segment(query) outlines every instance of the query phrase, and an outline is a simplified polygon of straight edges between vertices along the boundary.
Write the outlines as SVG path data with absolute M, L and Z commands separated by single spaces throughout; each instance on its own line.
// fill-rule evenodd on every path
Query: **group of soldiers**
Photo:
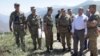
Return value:
M 38 30 L 39 28 L 43 30 L 45 32 L 45 36 L 47 52 L 50 52 L 50 50 L 53 50 L 53 28 L 52 30 L 53 26 L 52 15 L 53 9 L 52 7 L 48 7 L 47 9 L 47 13 L 44 15 L 43 19 L 39 17 L 36 13 L 36 10 L 34 6 L 32 7 L 31 8 L 31 13 L 27 18 L 26 20 L 26 18 L 23 12 L 22 14 L 20 11 L 20 5 L 16 3 L 14 5 L 15 11 L 11 13 L 10 18 L 9 26 L 11 31 L 14 33 L 17 46 L 20 47 L 21 45 L 22 50 L 25 51 L 25 43 L 24 38 L 26 34 L 27 26 L 31 35 L 32 41 L 33 39 L 34 50 L 38 49 L 37 48 L 37 45 L 40 50 L 41 48 L 41 38 L 39 38 L 38 34 Z M 55 17 L 55 23 L 57 31 L 57 40 L 62 43 L 63 49 L 62 51 L 66 51 L 66 45 L 65 45 L 67 41 L 68 52 L 69 51 L 71 51 L 71 39 L 72 37 L 74 42 L 73 44 L 74 48 L 74 52 L 73 56 L 77 56 L 78 54 L 77 48 L 78 49 L 76 41 L 77 40 L 78 43 L 78 40 L 76 39 L 74 37 L 76 33 L 72 31 L 74 30 L 72 30 L 73 28 L 73 21 L 75 21 L 74 18 L 77 17 L 73 14 L 71 9 L 68 9 L 67 13 L 66 14 L 66 10 L 62 8 L 61 10 L 58 10 L 58 14 Z M 86 26 L 85 24 L 87 31 L 86 35 L 82 36 L 78 36 L 80 40 L 80 55 L 78 56 L 82 56 L 83 55 L 82 51 L 83 53 L 83 48 L 85 48 L 85 45 L 89 45 L 89 48 L 91 56 L 97 56 L 97 44 L 96 40 L 97 42 L 98 32 L 97 34 L 98 30 L 97 27 L 99 27 L 100 21 L 100 17 L 97 13 L 96 15 L 96 5 L 92 4 L 94 5 L 90 5 L 89 8 L 89 12 L 87 16 L 88 20 L 83 21 L 86 22 Z M 84 12 L 83 8 L 79 8 L 78 14 L 79 13 L 83 14 Z M 86 41 L 88 37 L 89 41 L 89 43 L 87 44 L 85 44 L 85 39 Z M 84 34 L 80 34 L 82 33 L 80 32 L 85 30 L 77 30 L 78 33 L 79 31 L 80 35 L 82 35 Z M 12 28 L 12 23 L 13 25 L 13 31 Z M 84 39 L 84 40 L 81 39 L 85 38 Z M 84 41 L 84 45 L 83 43 Z M 38 46 L 37 44 L 38 42 Z M 82 37 L 84 38 L 81 38 Z

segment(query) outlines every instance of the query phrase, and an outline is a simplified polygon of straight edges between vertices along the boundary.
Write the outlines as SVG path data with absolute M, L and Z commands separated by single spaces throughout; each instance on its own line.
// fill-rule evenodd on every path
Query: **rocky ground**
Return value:
M 68 52 L 67 49 L 67 45 L 66 47 L 66 51 L 64 52 L 62 52 L 62 47 L 61 43 L 56 40 L 56 34 L 54 34 L 54 38 L 53 49 L 55 49 L 51 51 L 51 53 L 44 52 L 46 51 L 45 44 L 45 39 L 43 36 L 42 41 L 42 48 L 43 49 L 39 50 L 40 49 L 33 51 L 32 50 L 34 46 L 32 45 L 32 41 L 29 34 L 25 36 L 26 50 L 26 52 L 24 52 L 19 48 L 17 48 L 14 41 L 14 37 L 13 34 L 1 34 L 0 37 L 0 56 L 71 56 L 72 52 Z M 97 44 L 98 48 L 98 55 L 100 56 L 99 53 L 100 55 L 100 37 L 98 37 L 98 42 L 97 40 L 98 46 Z M 89 51 L 87 50 L 84 51 L 84 56 L 90 56 Z M 73 51 L 73 45 L 70 46 L 72 46 L 72 50 L 70 51 Z M 72 39 L 71 44 L 73 44 L 73 40 Z

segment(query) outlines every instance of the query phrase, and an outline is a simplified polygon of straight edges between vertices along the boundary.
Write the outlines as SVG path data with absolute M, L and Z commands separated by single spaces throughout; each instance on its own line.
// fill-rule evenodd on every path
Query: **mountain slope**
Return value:
M 97 10 L 100 11 L 100 1 L 87 1 L 77 6 L 72 8 L 75 14 L 76 12 L 77 14 L 77 10 L 79 7 L 83 7 L 85 11 L 88 9 L 89 5 L 94 4 L 98 5 L 97 6 Z

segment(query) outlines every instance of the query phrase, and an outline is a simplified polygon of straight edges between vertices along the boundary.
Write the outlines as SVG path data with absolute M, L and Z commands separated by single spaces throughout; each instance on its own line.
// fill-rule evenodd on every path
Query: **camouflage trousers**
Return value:
M 96 29 L 90 29 L 88 30 L 89 42 L 89 48 L 91 56 L 98 56 L 97 47 L 97 39 L 98 35 Z
M 25 39 L 24 38 L 25 34 L 24 27 L 23 26 L 15 25 L 14 26 L 14 30 L 15 40 L 18 47 L 22 46 L 21 47 L 24 51 L 25 47 Z
M 33 40 L 34 49 L 37 49 L 37 45 L 40 50 L 41 48 L 41 38 L 39 38 L 38 33 L 38 28 L 31 28 L 33 29 L 29 29 L 29 30 L 31 34 L 32 42 Z
M 63 48 L 65 48 L 65 38 L 67 43 L 68 48 L 71 48 L 71 36 L 70 31 L 69 33 L 67 29 L 66 31 L 62 32 L 60 32 L 61 40 Z
M 54 48 L 52 47 L 53 43 L 53 35 L 52 28 L 47 28 L 49 29 L 45 31 L 45 33 L 46 39 L 45 37 L 46 42 L 46 46 L 48 50 Z
M 37 44 L 38 46 L 38 48 L 41 49 L 41 38 L 38 37 L 38 33 L 37 34 L 36 32 L 32 34 L 31 32 L 31 37 L 33 41 L 34 49 L 37 49 Z

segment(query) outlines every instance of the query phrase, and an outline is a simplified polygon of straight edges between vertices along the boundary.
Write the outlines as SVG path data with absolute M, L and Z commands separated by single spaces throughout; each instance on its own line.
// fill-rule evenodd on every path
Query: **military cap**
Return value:
M 52 7 L 48 7 L 48 11 L 53 10 Z
M 70 9 L 66 10 L 69 11 L 73 11 Z
M 32 6 L 31 9 L 31 11 L 35 11 L 36 10 L 34 6 Z
M 66 10 L 61 11 L 64 12 L 66 12 Z
M 68 9 L 69 12 L 71 9 Z
M 90 5 L 89 4 L 89 8 L 96 8 L 96 5 L 94 4 Z
M 60 10 L 63 11 L 65 9 L 63 8 Z
M 16 3 L 15 2 L 14 6 L 20 6 L 20 4 Z

